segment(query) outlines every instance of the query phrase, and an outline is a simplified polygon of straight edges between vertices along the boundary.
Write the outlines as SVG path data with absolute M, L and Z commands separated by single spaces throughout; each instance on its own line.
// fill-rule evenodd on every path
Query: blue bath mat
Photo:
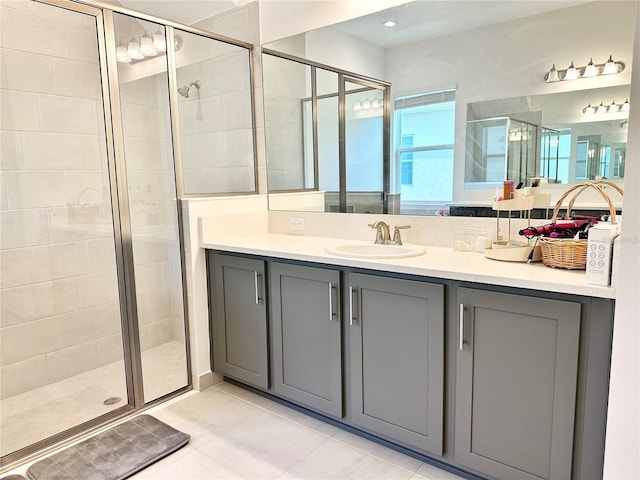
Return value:
M 27 470 L 27 477 L 32 480 L 88 480 L 117 480 L 124 479 L 138 472 L 153 463 L 186 445 L 190 438 L 187 434 L 180 432 L 149 415 L 140 415 L 35 463 Z

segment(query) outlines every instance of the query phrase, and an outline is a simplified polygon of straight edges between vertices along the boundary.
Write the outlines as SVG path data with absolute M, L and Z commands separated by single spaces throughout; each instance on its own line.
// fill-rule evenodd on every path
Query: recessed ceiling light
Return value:
M 382 23 L 386 27 L 393 27 L 397 25 L 397 21 L 393 20 L 388 20 Z

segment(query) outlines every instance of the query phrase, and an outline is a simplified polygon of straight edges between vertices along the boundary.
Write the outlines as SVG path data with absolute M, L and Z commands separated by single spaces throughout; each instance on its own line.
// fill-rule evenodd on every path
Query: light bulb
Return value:
M 586 66 L 583 75 L 583 77 L 590 77 L 597 76 L 598 74 L 598 69 L 593 63 L 592 57 L 589 62 Z
M 583 109 L 583 113 L 588 115 L 593 114 L 595 113 L 595 109 L 594 107 L 590 105 L 590 103 L 589 102 L 588 106 Z
M 559 81 L 559 76 L 554 63 L 551 69 L 547 74 L 545 80 L 547 83 L 555 82 Z
M 128 49 L 127 47 L 129 57 L 136 60 L 143 59 L 144 55 L 140 52 L 140 47 L 139 43 L 135 37 L 131 37 L 131 38 L 128 43 Z
M 615 101 L 612 101 L 607 110 L 609 112 L 614 113 L 620 111 L 621 106 L 616 104 Z
M 596 112 L 596 113 L 600 114 L 602 113 L 606 113 L 608 109 L 606 106 L 605 107 L 601 101 L 601 104 L 597 107 Z
M 147 31 L 141 38 L 140 43 L 140 50 L 142 54 L 146 57 L 156 56 L 157 52 L 154 47 L 152 38 Z
M 566 71 L 564 78 L 564 80 L 574 80 L 578 78 L 579 77 L 579 73 L 577 69 L 575 67 L 573 61 L 572 61 L 570 65 Z
M 164 33 L 161 31 L 160 26 L 155 34 L 154 32 L 153 39 L 153 45 L 157 52 L 165 52 L 166 50 L 166 42 Z
M 616 74 L 619 73 L 618 69 L 618 65 L 614 62 L 611 55 L 610 55 L 609 59 L 605 64 L 602 73 L 604 75 L 612 74 Z
M 117 62 L 122 63 L 130 63 L 131 59 L 128 54 L 127 48 L 123 45 L 119 45 L 117 48 L 116 52 Z
M 627 112 L 630 110 L 630 104 L 628 98 L 621 106 L 620 111 Z

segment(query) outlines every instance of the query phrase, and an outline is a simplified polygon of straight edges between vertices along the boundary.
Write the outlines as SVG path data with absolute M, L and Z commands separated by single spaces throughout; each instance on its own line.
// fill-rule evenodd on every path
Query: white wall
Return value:
M 624 217 L 621 240 L 621 257 L 616 304 L 606 440 L 604 478 L 612 480 L 631 479 L 635 480 L 640 478 L 640 299 L 640 198 L 640 115 L 640 108 L 631 108 L 629 122 L 629 132 L 627 152 L 629 160 L 625 176 Z M 640 29 L 636 28 L 633 76 L 635 80 L 632 85 L 631 102 L 636 105 L 640 105 Z M 640 2 L 636 6 L 636 22 L 640 27 Z

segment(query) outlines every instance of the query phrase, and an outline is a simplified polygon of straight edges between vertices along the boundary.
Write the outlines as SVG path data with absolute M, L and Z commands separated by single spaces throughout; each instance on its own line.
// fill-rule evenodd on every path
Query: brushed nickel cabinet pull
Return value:
M 262 275 L 256 271 L 254 271 L 255 277 L 254 276 L 255 282 L 255 303 L 256 305 L 260 304 L 261 301 L 259 293 L 259 279 Z
M 334 288 L 331 282 L 328 283 L 329 305 L 329 320 L 332 321 L 337 317 L 336 313 L 334 312 L 333 303 L 333 292 Z

